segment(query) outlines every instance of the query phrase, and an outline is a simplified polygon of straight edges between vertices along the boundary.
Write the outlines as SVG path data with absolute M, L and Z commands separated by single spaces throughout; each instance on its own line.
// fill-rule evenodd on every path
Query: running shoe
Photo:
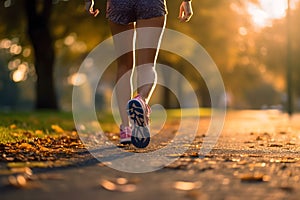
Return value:
M 128 126 L 127 126 L 123 128 L 120 127 L 120 143 L 123 144 L 130 144 L 131 142 L 132 131 L 130 127 Z
M 127 112 L 132 124 L 132 133 L 131 140 L 132 144 L 138 148 L 144 148 L 148 146 L 150 141 L 150 132 L 149 128 L 150 114 L 151 110 L 150 108 L 142 98 L 142 97 L 139 95 L 129 101 L 127 105 Z

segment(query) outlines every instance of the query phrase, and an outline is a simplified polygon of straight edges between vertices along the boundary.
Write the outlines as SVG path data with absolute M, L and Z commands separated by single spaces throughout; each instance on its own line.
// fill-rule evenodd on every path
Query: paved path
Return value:
M 199 131 L 195 141 L 189 145 L 190 149 L 176 161 L 158 171 L 140 174 L 122 172 L 108 167 L 113 160 L 106 162 L 107 166 L 95 159 L 89 153 L 83 153 L 77 164 L 73 166 L 47 169 L 33 169 L 33 173 L 24 185 L 19 187 L 12 186 L 13 180 L 6 175 L 1 175 L 0 200 L 17 199 L 51 199 L 55 200 L 62 199 L 99 199 L 103 200 L 126 199 L 132 200 L 137 199 L 149 200 L 158 199 L 202 199 L 230 200 L 239 199 L 300 199 L 300 116 L 296 115 L 292 118 L 275 111 L 238 111 L 229 113 L 226 118 L 224 129 L 212 151 L 203 158 L 199 158 L 197 154 L 203 140 L 203 134 L 206 132 L 209 118 L 201 119 Z M 165 134 L 158 134 L 147 151 L 155 150 L 166 141 L 174 136 L 174 132 L 170 131 L 173 126 L 169 125 Z M 134 152 L 134 148 L 123 148 L 127 151 Z M 18 183 L 22 185 L 22 176 Z M 176 156 L 170 153 L 169 157 Z

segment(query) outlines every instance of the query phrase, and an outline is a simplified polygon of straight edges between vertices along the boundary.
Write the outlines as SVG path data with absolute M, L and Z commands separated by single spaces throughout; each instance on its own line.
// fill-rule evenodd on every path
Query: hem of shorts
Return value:
M 147 17 L 137 18 L 137 20 L 151 19 L 153 18 L 165 16 L 169 13 L 166 12 L 166 13 L 153 16 L 149 17 Z
M 135 21 L 129 21 L 128 23 L 126 22 L 121 22 L 115 19 L 109 17 L 105 17 L 108 18 L 106 19 L 114 23 L 121 25 L 128 25 L 133 23 L 137 21 L 138 20 L 149 19 L 153 18 L 160 17 L 168 15 L 168 12 L 167 12 L 163 14 L 162 14 L 149 17 L 139 18 Z

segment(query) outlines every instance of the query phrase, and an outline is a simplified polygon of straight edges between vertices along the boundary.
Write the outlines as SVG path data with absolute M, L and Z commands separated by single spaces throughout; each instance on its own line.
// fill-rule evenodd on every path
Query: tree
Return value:
M 24 0 L 25 5 L 26 13 L 28 24 L 28 31 L 29 37 L 31 41 L 35 56 L 35 67 L 37 76 L 36 93 L 36 109 L 52 109 L 57 110 L 58 106 L 56 96 L 53 78 L 53 71 L 55 56 L 52 37 L 50 33 L 50 28 L 49 24 L 52 8 L 52 0 L 37 1 L 35 0 Z
M 283 19 L 274 22 L 273 27 L 268 27 L 257 32 L 254 28 L 247 9 L 247 2 L 251 1 L 255 3 L 257 0 L 237 1 L 222 0 L 218 1 L 205 0 L 193 2 L 194 15 L 189 23 L 179 23 L 177 18 L 180 1 L 167 1 L 169 11 L 167 27 L 189 35 L 203 46 L 215 61 L 223 77 L 226 88 L 231 94 L 235 104 L 242 108 L 253 108 L 253 104 L 257 109 L 263 101 L 269 104 L 280 103 L 278 96 L 284 91 L 285 55 L 285 24 Z M 24 1 L 4 1 L 12 4 L 0 8 L 0 39 L 8 39 L 14 44 L 22 46 L 22 49 L 34 49 L 35 61 L 31 53 L 29 57 L 22 57 L 23 54 L 10 54 L 9 49 L 1 50 L 7 52 L 12 59 L 7 62 L 3 60 L 2 68 L 8 69 L 7 63 L 16 59 L 27 62 L 31 72 L 35 65 L 37 76 L 33 73 L 28 74 L 28 79 L 18 83 L 17 88 L 27 81 L 37 85 L 41 95 L 45 95 L 47 101 L 56 101 L 55 93 L 44 92 L 53 87 L 53 68 L 55 68 L 55 82 L 57 94 L 61 108 L 71 109 L 65 104 L 70 105 L 73 84 L 67 81 L 76 72 L 86 55 L 98 44 L 110 35 L 109 27 L 105 18 L 105 6 L 106 0 L 99 0 L 95 2 L 101 11 L 97 18 L 90 17 L 84 11 L 84 2 L 80 1 L 22 0 Z M 206 87 L 200 75 L 194 71 L 183 58 L 175 58 L 168 53 L 161 52 L 159 62 L 172 66 L 185 76 L 199 95 L 199 103 L 209 106 L 209 95 Z M 299 60 L 297 56 L 299 52 L 299 26 L 292 26 L 293 66 L 299 66 Z M 299 14 L 299 3 L 298 8 L 292 15 L 292 24 L 296 24 Z M 300 80 L 298 73 L 300 68 L 294 67 L 294 79 L 295 83 Z M 28 43 L 28 38 L 23 35 L 26 28 L 30 37 L 32 48 Z M 16 69 L 9 68 L 6 74 L 11 75 Z M 299 84 L 294 84 L 295 90 L 299 94 Z M 255 104 L 252 97 L 260 98 Z M 37 108 L 43 108 L 39 103 L 37 98 Z M 109 84 L 114 84 L 111 77 Z M 25 9 L 27 17 L 23 17 Z M 177 106 L 175 102 L 170 107 Z M 114 73 L 108 74 L 113 78 Z M 38 83 L 34 82 L 38 76 Z M 46 84 L 52 84 L 51 88 Z M 57 105 L 50 109 L 56 109 Z M 164 99 L 159 99 L 160 103 Z
M 104 22 L 105 14 L 103 11 L 98 18 L 93 18 L 84 12 L 84 2 L 82 1 L 25 0 L 21 1 L 6 1 L 0 5 L 0 42 L 7 40 L 13 45 L 19 46 L 21 50 L 17 55 L 10 52 L 10 47 L 0 50 L 8 56 L 0 67 L 9 72 L 6 75 L 8 80 L 12 79 L 12 75 L 18 68 L 8 68 L 9 63 L 19 59 L 21 63 L 28 63 L 28 70 L 24 73 L 26 78 L 16 83 L 16 87 L 24 89 L 24 85 L 27 85 L 25 90 L 31 90 L 27 83 L 35 86 L 34 92 L 26 92 L 26 99 L 34 100 L 37 109 L 52 109 L 56 110 L 63 107 L 62 99 L 69 104 L 73 87 L 67 83 L 68 76 L 75 72 L 86 55 L 90 51 L 109 34 L 109 30 Z M 101 9 L 102 12 L 105 7 L 105 0 L 101 0 L 96 2 Z M 25 57 L 23 53 L 26 48 L 31 53 Z M 72 38 L 72 43 L 66 43 L 67 38 Z M 66 14 L 65 10 L 70 11 Z M 59 74 L 55 73 L 59 70 Z

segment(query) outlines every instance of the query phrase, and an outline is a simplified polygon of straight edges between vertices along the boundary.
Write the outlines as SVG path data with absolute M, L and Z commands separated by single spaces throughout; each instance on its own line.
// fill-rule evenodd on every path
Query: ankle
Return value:
M 137 95 L 135 98 L 139 98 L 143 100 L 143 102 L 147 104 L 147 97 L 142 96 L 144 95 L 138 94 Z
M 126 128 L 130 127 L 129 123 L 128 125 L 121 124 L 120 127 L 121 130 L 125 130 Z

